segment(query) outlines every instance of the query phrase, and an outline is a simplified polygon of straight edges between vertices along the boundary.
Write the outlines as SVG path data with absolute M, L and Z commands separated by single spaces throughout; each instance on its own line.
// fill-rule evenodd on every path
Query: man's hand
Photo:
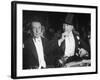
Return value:
M 88 52 L 84 49 L 83 48 L 79 49 L 79 51 L 80 57 L 87 56 L 88 56 Z
M 64 66 L 68 58 L 68 56 L 64 57 L 63 57 L 60 59 L 58 61 L 61 66 Z
M 61 44 L 66 38 L 68 34 L 69 33 L 65 32 L 63 33 L 62 34 L 62 35 L 60 39 L 58 41 L 59 47 Z

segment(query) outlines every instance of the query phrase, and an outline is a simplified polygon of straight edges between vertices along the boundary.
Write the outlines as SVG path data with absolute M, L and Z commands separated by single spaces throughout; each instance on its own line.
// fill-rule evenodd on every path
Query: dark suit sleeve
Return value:
M 29 69 L 30 67 L 30 62 L 31 58 L 29 57 L 31 56 L 30 53 L 29 47 L 30 48 L 29 44 L 29 40 L 28 40 L 24 43 L 23 54 L 23 69 Z
M 90 48 L 89 45 L 87 45 L 81 38 L 80 41 L 80 47 L 83 48 L 89 52 L 90 52 Z
M 27 59 L 28 55 L 27 54 L 27 46 L 26 48 L 27 43 L 24 43 L 23 54 L 23 69 L 24 69 L 28 68 L 28 64 Z
M 29 69 L 35 66 L 38 66 L 38 62 L 34 55 L 35 50 L 32 43 L 30 39 L 28 40 L 24 43 L 23 54 L 23 69 Z
M 49 41 L 47 48 L 48 54 L 47 53 L 48 57 L 48 61 L 49 59 L 48 63 L 51 65 L 55 65 L 54 66 L 56 65 L 56 61 L 58 61 L 59 57 L 60 59 L 63 54 L 62 50 L 61 49 L 58 45 L 58 40 L 56 39 L 57 40 L 53 40 Z
M 88 51 L 90 50 L 88 43 L 87 45 L 86 43 L 81 37 L 80 39 L 80 35 L 78 33 L 74 32 L 73 32 L 76 38 L 77 43 L 79 48 L 83 48 Z
M 58 44 L 58 40 L 56 38 L 55 40 L 51 40 L 49 43 L 49 47 L 48 47 L 50 52 L 51 50 L 53 53 L 53 55 L 57 56 L 61 56 L 62 54 L 62 50 L 59 46 Z

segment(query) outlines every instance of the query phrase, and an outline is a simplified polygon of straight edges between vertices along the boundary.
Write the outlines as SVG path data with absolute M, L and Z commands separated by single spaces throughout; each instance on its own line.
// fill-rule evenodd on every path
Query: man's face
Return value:
M 73 26 L 68 24 L 63 24 L 63 30 L 66 32 L 71 32 L 73 28 Z
M 39 22 L 32 22 L 32 29 L 34 37 L 37 38 L 41 36 L 41 23 Z

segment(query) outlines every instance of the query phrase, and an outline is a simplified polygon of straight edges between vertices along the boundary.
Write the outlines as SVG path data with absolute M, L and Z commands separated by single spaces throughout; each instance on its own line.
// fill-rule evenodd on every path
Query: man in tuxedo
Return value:
M 31 37 L 27 40 L 24 42 L 23 55 L 23 69 L 37 69 L 46 68 L 47 64 L 47 58 L 46 53 L 49 52 L 45 50 L 47 50 L 46 47 L 47 43 L 48 45 L 48 40 L 43 37 L 43 27 L 40 21 L 32 21 L 31 24 L 31 29 L 32 37 Z
M 63 65 L 66 63 L 73 61 L 78 61 L 82 60 L 82 59 L 85 55 L 86 59 L 89 55 L 88 52 L 89 52 L 89 48 L 87 44 L 85 44 L 85 43 L 81 38 L 80 40 L 79 33 L 74 30 L 73 21 L 73 19 L 74 15 L 72 14 L 68 14 L 66 18 L 64 23 L 63 24 L 63 34 L 62 32 L 61 37 L 58 41 L 58 45 L 61 50 L 62 50 L 62 54 L 63 54 L 59 60 L 59 63 Z

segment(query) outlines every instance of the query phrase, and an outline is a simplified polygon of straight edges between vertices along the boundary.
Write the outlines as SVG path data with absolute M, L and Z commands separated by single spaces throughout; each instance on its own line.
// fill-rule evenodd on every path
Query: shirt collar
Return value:
M 71 31 L 66 38 L 71 37 L 73 35 L 72 31 Z
M 71 35 L 72 35 L 72 31 L 68 34 Z
M 37 42 L 35 41 L 40 41 L 41 39 L 41 37 L 37 37 L 39 38 L 33 38 L 34 41 Z

